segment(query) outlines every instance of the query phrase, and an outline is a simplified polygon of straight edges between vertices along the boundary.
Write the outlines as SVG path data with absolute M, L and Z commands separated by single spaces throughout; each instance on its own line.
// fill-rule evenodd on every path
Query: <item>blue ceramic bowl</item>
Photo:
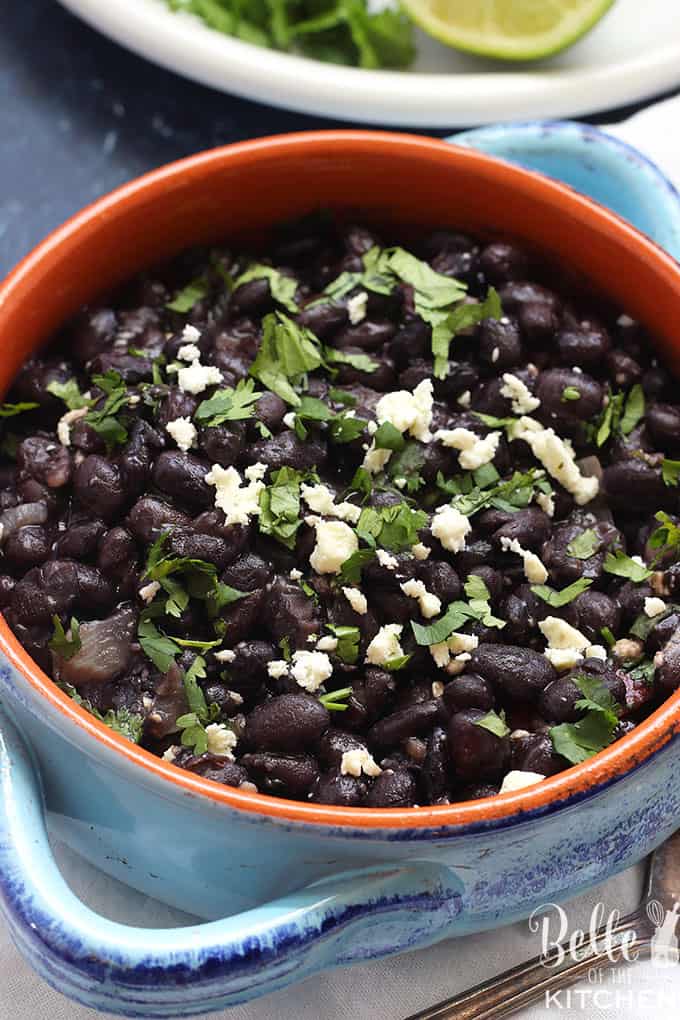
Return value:
M 0 621 L 0 784 L 0 905 L 20 950 L 47 981 L 86 1006 L 139 1017 L 180 1017 L 231 1005 L 287 985 L 325 968 L 424 946 L 440 939 L 496 927 L 525 917 L 540 904 L 574 895 L 640 860 L 680 825 L 680 697 L 664 705 L 646 724 L 592 762 L 529 791 L 461 807 L 373 812 L 315 808 L 227 790 L 169 766 L 124 743 L 63 697 L 18 648 Z M 326 161 L 337 168 L 349 152 L 344 173 L 353 187 L 360 153 L 362 173 L 369 176 L 378 158 L 384 171 L 400 161 L 400 148 L 435 167 L 442 208 L 448 201 L 451 173 L 467 162 L 484 200 L 493 182 L 521 204 L 536 196 L 546 216 L 566 208 L 583 225 L 577 229 L 637 268 L 650 287 L 668 288 L 680 309 L 680 274 L 669 259 L 612 217 L 553 184 L 485 159 L 456 156 L 441 145 L 391 136 L 339 133 L 250 144 L 197 158 L 180 172 L 188 179 L 229 161 L 233 151 L 261 160 L 260 151 L 286 150 L 290 174 L 313 148 L 310 174 Z M 207 920 L 206 924 L 176 930 L 150 931 L 126 927 L 97 917 L 74 897 L 60 876 L 47 840 L 45 807 L 54 833 L 93 863 L 142 892 Z M 10 286 L 15 296 L 29 278 L 76 249 L 81 232 L 107 232 L 117 196 L 66 227 L 17 273 Z M 636 188 L 651 175 L 666 199 L 658 224 L 644 220 L 650 235 L 680 220 L 679 206 L 646 163 L 635 164 L 626 153 L 616 173 Z M 171 167 L 154 175 L 154 187 L 166 186 L 177 199 L 179 170 Z M 126 190 L 126 203 L 142 202 L 150 187 L 142 181 Z M 591 139 L 583 145 L 591 161 L 597 145 Z M 270 162 L 271 174 L 281 174 L 281 162 Z M 201 214 L 189 205 L 185 223 Z M 324 145 L 336 152 L 318 159 Z M 501 129 L 504 147 L 513 133 Z M 576 128 L 567 126 L 573 148 Z

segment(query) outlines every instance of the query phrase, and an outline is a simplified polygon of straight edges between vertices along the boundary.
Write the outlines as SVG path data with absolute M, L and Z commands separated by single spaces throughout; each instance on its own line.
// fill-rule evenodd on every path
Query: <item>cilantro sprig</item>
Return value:
M 554 608 L 561 608 L 574 600 L 592 585 L 592 579 L 585 578 L 581 578 L 563 589 L 558 590 L 546 585 L 531 585 L 531 591 L 550 606 Z
M 72 616 L 68 630 L 66 632 L 58 615 L 54 615 L 52 619 L 54 628 L 52 637 L 49 642 L 48 647 L 61 658 L 65 660 L 69 660 L 75 656 L 80 650 L 82 646 L 80 635 L 80 625 L 78 620 Z
M 575 707 L 585 712 L 584 717 L 574 723 L 565 723 L 552 728 L 549 732 L 555 751 L 573 764 L 578 764 L 589 759 L 612 743 L 618 722 L 619 706 L 609 691 L 599 678 L 583 674 L 571 677 L 584 696 L 577 701 Z
M 248 420 L 254 413 L 254 406 L 263 394 L 255 389 L 253 379 L 248 380 L 240 380 L 235 388 L 227 388 L 216 391 L 213 396 L 201 402 L 196 411 L 194 417 L 197 423 L 205 427 L 216 427 L 230 421 Z

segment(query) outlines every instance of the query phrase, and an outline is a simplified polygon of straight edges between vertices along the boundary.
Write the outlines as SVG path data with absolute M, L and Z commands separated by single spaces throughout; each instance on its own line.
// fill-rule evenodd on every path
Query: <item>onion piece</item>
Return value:
M 42 502 L 32 502 L 9 508 L 0 514 L 0 542 L 4 541 L 12 534 L 24 526 L 44 524 L 48 518 L 48 512 L 46 504 Z
M 178 731 L 177 719 L 189 711 L 183 680 L 183 672 L 177 664 L 173 663 L 168 671 L 158 682 L 152 708 L 147 718 L 147 731 L 153 738 L 160 739 Z
M 67 661 L 54 652 L 55 665 L 61 680 L 77 688 L 87 684 L 105 684 L 123 673 L 127 667 L 131 656 L 131 646 L 136 620 L 136 614 L 131 608 L 120 610 L 103 620 L 84 623 L 80 626 L 81 649 Z

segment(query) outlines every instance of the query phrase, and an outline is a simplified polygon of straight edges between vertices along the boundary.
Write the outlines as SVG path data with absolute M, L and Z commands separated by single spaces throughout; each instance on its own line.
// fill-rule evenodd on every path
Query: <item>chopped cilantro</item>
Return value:
M 262 264 L 255 264 L 239 276 L 233 283 L 234 290 L 240 286 L 251 281 L 263 279 L 268 281 L 272 299 L 294 315 L 299 311 L 295 296 L 298 286 L 298 280 L 285 275 L 273 267 Z
M 574 558 L 581 560 L 586 560 L 592 557 L 600 549 L 601 541 L 594 529 L 586 529 L 580 533 L 567 544 L 567 553 Z
M 647 568 L 644 564 L 638 562 L 620 551 L 614 553 L 608 552 L 605 559 L 603 567 L 604 571 L 611 574 L 629 579 L 635 583 L 640 583 L 648 579 L 653 572 Z
M 427 646 L 439 644 L 448 639 L 452 633 L 459 630 L 472 616 L 466 603 L 457 601 L 450 604 L 443 616 L 433 623 L 425 625 L 411 620 L 412 629 L 417 643 L 422 646 Z
M 375 372 L 379 366 L 379 363 L 365 354 L 356 354 L 338 350 L 330 347 L 324 347 L 324 359 L 329 366 L 338 365 L 347 365 L 354 368 L 358 371 L 369 373 Z
M 554 608 L 560 608 L 570 603 L 591 586 L 593 579 L 581 578 L 559 591 L 545 585 L 531 585 L 531 591 L 549 605 Z
M 405 654 L 396 658 L 389 660 L 384 663 L 384 667 L 387 671 L 394 672 L 400 671 L 406 667 L 412 658 L 412 654 Z
M 508 428 L 516 425 L 518 419 L 515 417 L 499 417 L 475 411 L 471 413 L 483 424 L 492 429 L 499 429 Z
M 338 645 L 336 651 L 337 656 L 344 662 L 351 665 L 355 665 L 358 659 L 359 650 L 360 632 L 358 627 L 352 626 L 338 626 L 327 624 L 328 628 L 338 640 Z
M 401 552 L 411 548 L 418 540 L 418 532 L 427 525 L 428 516 L 425 511 L 412 509 L 407 503 L 403 502 L 379 509 L 368 507 L 363 509 L 356 527 L 357 535 L 371 547 L 379 546 L 393 552 Z
M 120 708 L 116 710 L 110 709 L 102 716 L 96 713 L 107 726 L 133 743 L 140 744 L 143 735 L 144 719 L 139 715 L 131 712 L 126 708 Z M 94 710 L 90 706 L 90 709 L 95 715 Z
M 345 498 L 354 493 L 360 494 L 365 501 L 371 494 L 373 489 L 373 480 L 371 474 L 365 469 L 361 467 L 356 470 L 348 489 Z
M 336 388 L 330 387 L 328 395 L 330 400 L 336 403 L 342 404 L 351 408 L 357 405 L 357 397 L 351 393 Z
M 320 367 L 324 363 L 318 339 L 310 330 L 299 325 L 282 313 L 271 313 L 262 320 L 263 335 L 258 353 L 250 368 L 250 374 L 256 378 L 268 389 L 278 394 L 282 399 L 296 407 L 300 404 L 300 398 L 294 387 L 301 385 L 307 373 Z
M 406 442 L 402 433 L 391 423 L 386 421 L 379 426 L 374 436 L 374 444 L 376 449 L 381 449 L 390 450 L 396 452 L 403 450 Z
M 588 759 L 612 743 L 618 722 L 618 705 L 604 684 L 596 677 L 581 674 L 572 678 L 585 696 L 576 702 L 576 707 L 587 713 L 582 719 L 572 724 L 567 723 L 554 727 L 549 732 L 555 751 L 573 764 L 577 764 Z
M 563 390 L 561 397 L 561 401 L 563 402 L 576 401 L 581 399 L 581 393 L 575 386 L 566 386 Z
M 109 370 L 103 375 L 96 375 L 92 377 L 92 382 L 105 392 L 106 397 L 100 409 L 91 408 L 83 420 L 100 435 L 109 448 L 127 442 L 128 434 L 126 427 L 118 420 L 117 416 L 128 405 L 128 399 L 126 387 L 120 374 L 113 370 Z
M 325 403 L 317 398 L 306 396 L 301 396 L 299 404 L 296 409 L 294 420 L 294 430 L 299 439 L 303 440 L 307 438 L 308 432 L 304 422 L 327 422 L 333 419 L 333 412 L 329 409 Z
M 361 572 L 364 567 L 376 557 L 375 549 L 371 548 L 367 549 L 360 549 L 355 552 L 342 564 L 338 577 L 338 582 L 340 585 L 353 586 L 360 584 L 361 578 Z
M 22 413 L 33 410 L 39 407 L 39 404 L 35 402 L 20 402 L 18 403 L 4 403 L 0 405 L 0 418 L 9 418 L 14 417 Z
M 205 599 L 214 593 L 217 583 L 217 571 L 213 563 L 189 557 L 176 557 L 163 551 L 171 531 L 164 531 L 150 548 L 143 579 L 158 582 L 168 597 L 164 609 L 165 613 L 179 618 L 188 605 L 190 597 Z M 185 585 L 176 579 L 176 574 L 183 574 Z
M 328 429 L 330 438 L 334 443 L 343 444 L 352 442 L 362 435 L 367 424 L 366 420 L 355 417 L 346 413 L 344 414 L 336 415 L 329 423 Z
M 172 301 L 167 303 L 166 307 L 171 310 L 183 314 L 190 312 L 197 302 L 207 296 L 207 282 L 204 277 L 199 277 L 191 281 L 177 292 Z
M 490 594 L 488 588 L 482 578 L 474 574 L 470 574 L 467 579 L 464 585 L 464 590 L 469 600 L 479 600 L 488 602 L 490 599 Z
M 677 550 L 680 546 L 680 528 L 667 513 L 660 511 L 655 515 L 655 519 L 662 525 L 654 531 L 650 537 L 650 546 L 655 549 L 666 550 Z
M 628 435 L 643 417 L 645 409 L 645 402 L 644 393 L 640 385 L 636 384 L 630 391 L 627 396 L 622 392 L 616 394 L 608 393 L 606 405 L 598 420 L 587 429 L 588 438 L 599 447 L 603 446 L 615 434 Z
M 76 378 L 72 378 L 63 383 L 56 380 L 51 381 L 46 387 L 47 391 L 65 403 L 69 410 L 75 410 L 90 406 L 91 402 L 82 395 L 79 388 Z
M 183 684 L 189 711 L 177 719 L 177 725 L 182 734 L 181 741 L 183 746 L 191 747 L 196 755 L 204 754 L 208 749 L 208 739 L 206 731 L 206 725 L 216 720 L 220 714 L 219 706 L 214 703 L 208 705 L 203 691 L 198 683 L 198 679 L 205 679 L 207 674 L 205 659 L 197 655 L 190 667 L 183 675 Z
M 474 721 L 474 725 L 485 729 L 497 737 L 501 738 L 505 737 L 511 732 L 505 720 L 504 713 L 498 714 L 492 710 L 481 718 Z
M 68 661 L 72 658 L 80 651 L 82 644 L 80 637 L 80 626 L 78 620 L 74 617 L 71 618 L 69 629 L 65 632 L 59 616 L 53 615 L 53 622 L 54 629 L 52 638 L 49 642 L 49 648 L 63 659 Z
M 180 653 L 181 649 L 177 643 L 159 632 L 152 620 L 143 613 L 140 618 L 138 625 L 138 639 L 144 653 L 154 664 L 160 673 L 167 673 L 174 661 Z
M 662 464 L 662 477 L 665 485 L 671 487 L 677 487 L 680 477 L 680 461 L 671 459 L 664 457 Z
M 197 423 L 205 427 L 217 427 L 228 421 L 246 420 L 253 415 L 253 406 L 262 396 L 261 392 L 255 391 L 253 379 L 239 381 L 235 389 L 224 389 L 217 391 L 211 398 L 201 401 L 195 413 L 195 419 Z
M 294 549 L 297 534 L 302 522 L 300 515 L 300 486 L 305 474 L 286 466 L 272 473 L 271 484 L 261 491 L 259 499 L 260 509 L 258 524 L 261 533 L 270 535 L 289 549 Z
M 624 404 L 623 413 L 619 425 L 619 429 L 623 435 L 629 435 L 643 417 L 645 412 L 645 397 L 641 384 L 637 384 L 632 387 Z
M 415 440 L 406 442 L 401 450 L 394 453 L 387 465 L 386 470 L 387 475 L 392 481 L 402 478 L 406 480 L 406 492 L 415 493 L 426 483 L 420 473 L 425 463 L 425 450 L 423 445 Z
M 613 633 L 609 627 L 603 627 L 600 629 L 600 633 L 608 648 L 612 648 L 616 644 L 616 639 Z

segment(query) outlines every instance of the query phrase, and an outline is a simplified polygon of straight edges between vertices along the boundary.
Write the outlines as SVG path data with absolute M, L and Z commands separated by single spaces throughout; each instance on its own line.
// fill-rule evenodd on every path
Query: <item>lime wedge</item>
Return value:
M 534 60 L 552 55 L 568 47 L 581 37 L 599 21 L 615 0 L 402 0 L 403 5 L 415 22 L 429 34 L 449 46 L 476 54 L 506 60 Z

